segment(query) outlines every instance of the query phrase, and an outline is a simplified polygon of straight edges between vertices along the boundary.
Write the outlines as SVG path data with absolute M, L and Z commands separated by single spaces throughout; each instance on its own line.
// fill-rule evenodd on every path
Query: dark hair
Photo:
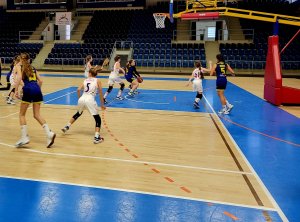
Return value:
M 116 62 L 121 58 L 119 55 L 116 55 L 114 59 L 115 63 Z
M 20 56 L 20 58 L 22 62 L 22 66 L 21 70 L 22 72 L 22 76 L 23 80 L 27 75 L 28 79 L 29 77 L 33 77 L 33 68 L 28 60 L 30 60 L 30 57 L 28 53 L 21 53 Z
M 225 64 L 225 62 L 224 58 L 222 54 L 218 54 L 217 53 L 216 58 L 219 62 L 224 62 Z
M 134 60 L 132 59 L 131 59 L 127 62 L 126 66 L 128 70 Z
M 201 62 L 197 61 L 195 63 L 195 67 L 197 68 L 201 68 Z
M 86 64 L 91 60 L 92 56 L 91 55 L 87 55 L 85 59 L 85 62 Z
M 95 77 L 97 76 L 97 72 L 98 73 L 96 68 L 92 68 L 89 70 L 89 74 L 90 72 L 92 76 Z

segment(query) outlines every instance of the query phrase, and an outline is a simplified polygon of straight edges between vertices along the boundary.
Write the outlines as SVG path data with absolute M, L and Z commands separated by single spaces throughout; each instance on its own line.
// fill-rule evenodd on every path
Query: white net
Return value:
M 154 18 L 156 22 L 156 28 L 165 28 L 165 22 L 166 14 L 155 13 L 154 15 L 153 13 Z

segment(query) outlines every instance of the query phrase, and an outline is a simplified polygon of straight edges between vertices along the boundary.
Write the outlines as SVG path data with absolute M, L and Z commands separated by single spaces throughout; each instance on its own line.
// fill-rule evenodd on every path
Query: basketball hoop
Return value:
M 154 13 L 153 16 L 155 20 L 156 24 L 156 28 L 165 28 L 165 18 L 170 16 L 168 15 L 170 14 L 164 13 Z

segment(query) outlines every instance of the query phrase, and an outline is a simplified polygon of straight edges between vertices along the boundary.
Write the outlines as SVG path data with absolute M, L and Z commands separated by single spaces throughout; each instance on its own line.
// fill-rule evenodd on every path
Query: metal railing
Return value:
M 206 30 L 204 29 L 198 29 L 196 30 L 173 30 L 173 41 L 184 40 L 205 40 Z M 183 39 L 178 39 L 178 35 L 179 36 L 181 35 Z M 188 36 L 188 39 L 184 37 Z
M 41 32 L 41 34 L 32 34 L 36 31 L 19 31 L 19 42 L 20 44 L 22 40 L 27 40 L 31 37 L 38 37 L 38 39 L 32 39 L 35 40 L 43 40 L 47 39 L 47 32 L 45 31 Z
M 217 40 L 224 40 L 222 41 L 230 40 L 249 40 L 253 41 L 254 39 L 254 29 L 220 29 L 219 31 L 218 29 Z M 242 31 L 242 33 L 238 34 L 233 34 L 234 31 Z M 241 35 L 242 37 L 239 39 L 239 38 Z

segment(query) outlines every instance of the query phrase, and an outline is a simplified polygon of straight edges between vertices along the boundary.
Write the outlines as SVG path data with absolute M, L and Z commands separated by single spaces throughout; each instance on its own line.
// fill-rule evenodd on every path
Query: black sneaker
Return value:
M 104 103 L 105 104 L 107 104 L 108 103 L 106 99 L 104 98 L 103 97 Z
M 200 108 L 199 104 L 195 101 L 193 105 L 195 109 L 199 109 Z

